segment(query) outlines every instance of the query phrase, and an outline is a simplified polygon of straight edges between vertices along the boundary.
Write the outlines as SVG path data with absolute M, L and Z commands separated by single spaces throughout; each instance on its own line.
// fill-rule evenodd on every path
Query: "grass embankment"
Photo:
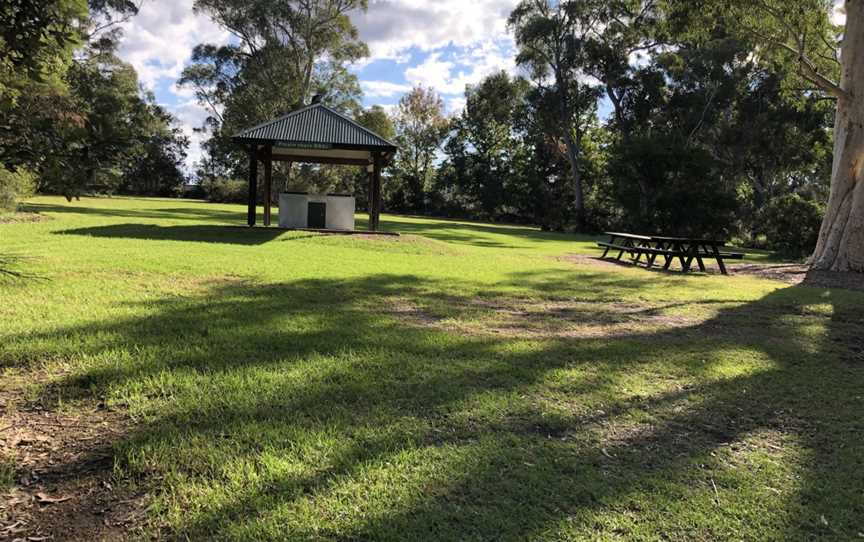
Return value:
M 170 538 L 384 540 L 732 540 L 851 539 L 864 532 L 864 364 L 862 293 L 794 286 L 747 276 L 665 274 L 563 257 L 573 253 L 596 254 L 592 239 L 515 227 L 385 216 L 384 228 L 408 234 L 398 238 L 332 236 L 224 226 L 244 223 L 244 208 L 173 200 L 99 199 L 68 204 L 56 198 L 36 198 L 29 207 L 48 219 L 0 225 L 0 252 L 25 255 L 28 274 L 42 277 L 0 283 L 0 367 L 21 413 L 33 405 L 71 420 L 104 410 L 121 419 L 122 429 L 103 433 L 109 460 L 101 463 L 114 488 L 142 497 L 138 528 Z M 45 532 L 60 528 L 45 514 L 32 516 Z M 18 476 L 29 467 L 19 446 Z

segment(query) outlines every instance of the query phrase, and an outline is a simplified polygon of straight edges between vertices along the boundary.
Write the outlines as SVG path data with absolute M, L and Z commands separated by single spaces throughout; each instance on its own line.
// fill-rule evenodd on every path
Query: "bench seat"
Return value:
M 679 260 L 683 271 L 688 272 L 695 261 L 701 271 L 706 271 L 705 260 L 715 260 L 722 274 L 728 274 L 723 260 L 740 260 L 745 257 L 745 253 L 726 251 L 721 251 L 722 242 L 703 239 L 695 239 L 676 237 L 643 236 L 616 232 L 606 232 L 610 237 L 608 242 L 598 241 L 596 245 L 604 250 L 601 258 L 605 258 L 610 250 L 619 252 L 615 258 L 619 261 L 626 252 L 635 263 L 640 263 L 641 257 L 645 256 L 645 262 L 650 269 L 659 257 L 665 259 L 664 270 L 668 270 L 675 259 Z
M 647 254 L 672 256 L 673 257 L 683 257 L 688 255 L 683 252 L 666 249 L 659 249 L 650 247 L 626 246 L 611 243 L 601 242 L 596 243 L 599 247 L 628 252 Z

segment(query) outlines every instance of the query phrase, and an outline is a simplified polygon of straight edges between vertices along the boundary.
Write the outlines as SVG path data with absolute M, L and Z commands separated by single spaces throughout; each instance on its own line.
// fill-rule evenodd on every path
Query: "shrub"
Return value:
M 203 182 L 202 187 L 206 194 L 208 201 L 219 203 L 243 203 L 247 201 L 248 197 L 248 190 L 247 183 L 241 180 L 226 178 L 216 178 Z
M 17 208 L 19 203 L 33 195 L 35 186 L 35 182 L 33 174 L 25 169 L 9 170 L 0 166 L 0 211 L 14 212 Z
M 807 256 L 814 250 L 818 237 L 823 214 L 821 206 L 815 202 L 804 198 L 797 194 L 789 194 L 772 200 L 764 209 L 762 215 L 762 223 L 767 239 L 768 248 L 775 250 L 784 256 L 792 258 L 802 258 Z

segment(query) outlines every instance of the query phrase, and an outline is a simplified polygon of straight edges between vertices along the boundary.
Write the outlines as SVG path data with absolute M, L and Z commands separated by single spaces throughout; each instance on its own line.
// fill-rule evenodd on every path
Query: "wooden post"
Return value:
M 249 169 L 249 188 L 248 199 L 247 222 L 250 227 L 255 226 L 256 222 L 257 188 L 257 165 L 256 146 L 254 145 L 250 148 L 249 155 L 250 160 Z
M 371 219 L 373 206 L 373 166 L 370 164 L 364 168 L 364 172 L 366 176 L 367 183 L 366 198 L 367 212 L 370 217 L 369 225 L 369 229 L 371 229 L 372 225 Z
M 264 166 L 265 172 L 265 176 L 264 183 L 265 187 L 264 216 L 264 225 L 269 227 L 271 223 L 271 212 L 272 190 L 272 145 L 267 145 L 265 152 Z
M 373 154 L 373 171 L 370 186 L 370 196 L 371 204 L 369 212 L 369 230 L 378 232 L 379 226 L 381 203 L 381 179 L 382 157 L 378 151 Z

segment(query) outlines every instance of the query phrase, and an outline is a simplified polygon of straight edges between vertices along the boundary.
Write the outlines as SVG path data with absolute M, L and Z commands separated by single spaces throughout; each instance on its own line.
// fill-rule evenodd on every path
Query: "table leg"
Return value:
M 685 252 L 684 247 L 682 243 L 675 243 L 674 245 L 675 251 L 681 254 L 678 256 L 683 272 L 687 272 L 689 270 L 690 262 L 689 260 L 685 262 L 685 258 L 684 253 Z
M 625 249 L 621 249 L 620 251 L 619 249 L 619 254 L 617 255 L 616 260 L 620 261 L 625 251 Z M 629 246 L 628 241 L 625 240 L 622 244 L 622 245 L 626 247 Z
M 644 244 L 640 242 L 635 244 L 634 248 L 636 249 L 636 259 L 632 261 L 634 262 L 632 263 L 638 264 L 641 260 L 642 262 L 642 252 L 638 250 L 643 247 L 641 246 Z M 648 255 L 646 253 L 645 257 L 646 261 L 648 259 Z
M 605 248 L 601 258 L 606 258 L 610 249 L 607 245 Z M 615 244 L 615 239 L 617 238 L 613 235 L 612 237 L 611 235 L 608 244 L 613 245 Z
M 712 250 L 715 258 L 721 271 L 724 276 L 728 274 L 719 250 L 718 245 L 712 245 Z
M 706 270 L 704 263 L 701 256 L 700 249 L 701 247 L 697 244 L 694 250 L 694 251 L 697 262 L 700 269 L 700 271 L 705 272 Z M 707 249 L 706 252 L 707 254 Z

